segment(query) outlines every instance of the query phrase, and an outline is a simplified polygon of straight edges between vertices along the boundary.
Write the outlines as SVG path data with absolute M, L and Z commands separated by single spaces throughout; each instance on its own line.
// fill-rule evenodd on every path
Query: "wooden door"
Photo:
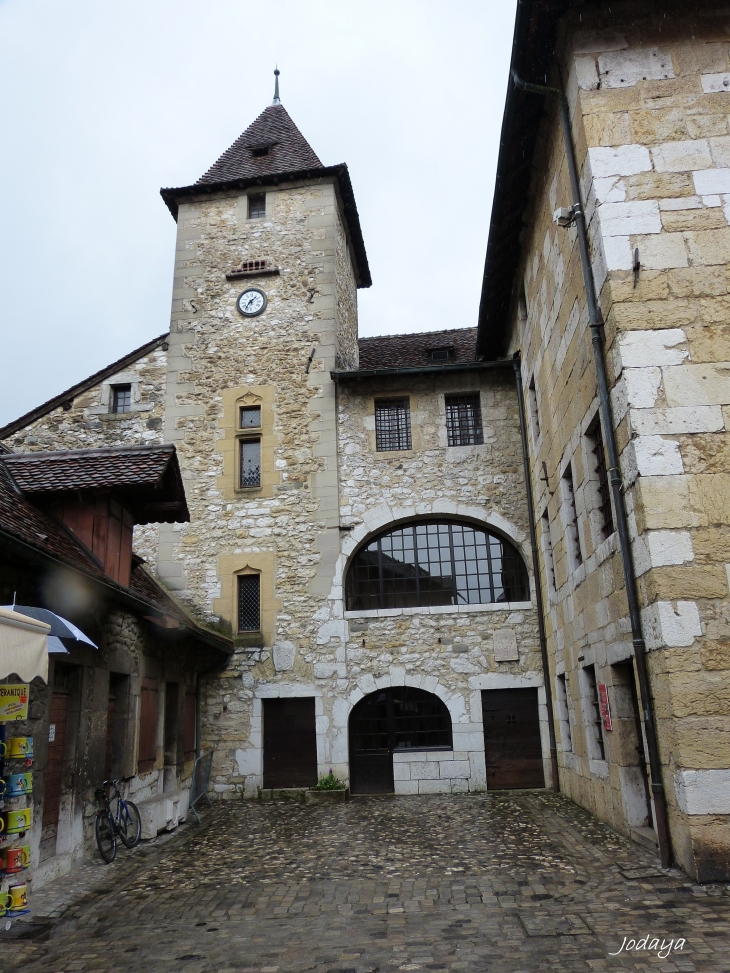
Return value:
M 45 791 L 42 822 L 43 833 L 42 837 L 43 843 L 53 840 L 54 848 L 57 834 L 59 813 L 62 793 L 68 696 L 67 692 L 54 689 L 52 696 L 49 726 L 49 738 L 45 779 Z
M 315 704 L 314 698 L 263 699 L 263 721 L 264 739 L 263 762 L 263 788 L 309 787 L 317 783 L 317 770 Z
M 545 786 L 539 722 L 537 688 L 482 690 L 482 701 L 484 728 L 487 781 L 487 789 L 504 789 L 537 788 Z
M 157 683 L 154 679 L 143 678 L 141 683 L 140 720 L 138 754 L 138 773 L 142 774 L 154 770 L 157 754 L 157 700 L 158 692 Z
M 107 718 L 105 752 L 104 779 L 109 779 L 111 776 L 113 762 L 114 750 L 115 722 L 115 711 L 116 697 L 111 692 L 108 697 Z

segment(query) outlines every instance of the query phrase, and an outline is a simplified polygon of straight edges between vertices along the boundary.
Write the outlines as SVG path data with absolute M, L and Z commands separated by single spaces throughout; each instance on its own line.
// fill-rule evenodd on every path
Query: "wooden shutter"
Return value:
M 154 769 L 156 758 L 157 716 L 158 690 L 156 680 L 143 679 L 141 689 L 140 722 L 138 758 L 138 773 L 145 773 Z

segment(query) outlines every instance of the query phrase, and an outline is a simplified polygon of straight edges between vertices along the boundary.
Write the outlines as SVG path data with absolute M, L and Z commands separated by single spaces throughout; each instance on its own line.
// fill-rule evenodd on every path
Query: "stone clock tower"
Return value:
M 239 646 L 231 677 L 252 666 L 251 678 L 308 680 L 314 660 L 314 614 L 330 592 L 339 543 L 339 511 L 334 387 L 329 370 L 358 368 L 356 289 L 372 283 L 347 166 L 323 166 L 278 99 L 278 78 L 274 101 L 194 185 L 161 191 L 178 227 L 168 363 L 165 439 L 177 446 L 191 516 L 190 523 L 164 530 L 159 539 L 159 576 L 200 618 L 230 626 Z M 240 713 L 230 740 L 249 730 Z M 208 741 L 226 751 L 221 739 Z

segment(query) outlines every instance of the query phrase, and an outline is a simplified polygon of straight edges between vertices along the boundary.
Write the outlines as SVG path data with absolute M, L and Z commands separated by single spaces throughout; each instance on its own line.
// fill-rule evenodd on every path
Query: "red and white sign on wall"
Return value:
M 600 710 L 603 726 L 606 731 L 612 731 L 612 722 L 608 695 L 606 683 L 597 685 L 599 700 Z

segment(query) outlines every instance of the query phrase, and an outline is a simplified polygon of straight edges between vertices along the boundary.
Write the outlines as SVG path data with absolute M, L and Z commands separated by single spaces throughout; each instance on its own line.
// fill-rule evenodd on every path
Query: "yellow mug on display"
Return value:
M 9 903 L 8 906 L 8 913 L 18 912 L 27 909 L 27 885 L 24 883 L 11 886 L 8 890 Z
M 0 826 L 0 831 L 4 830 L 8 834 L 12 834 L 24 832 L 30 829 L 32 821 L 32 808 L 24 808 L 16 810 L 7 810 L 2 816 L 4 827 Z
M 29 758 L 33 758 L 33 737 L 14 737 L 7 740 L 8 755 L 12 758 L 16 759 Z

